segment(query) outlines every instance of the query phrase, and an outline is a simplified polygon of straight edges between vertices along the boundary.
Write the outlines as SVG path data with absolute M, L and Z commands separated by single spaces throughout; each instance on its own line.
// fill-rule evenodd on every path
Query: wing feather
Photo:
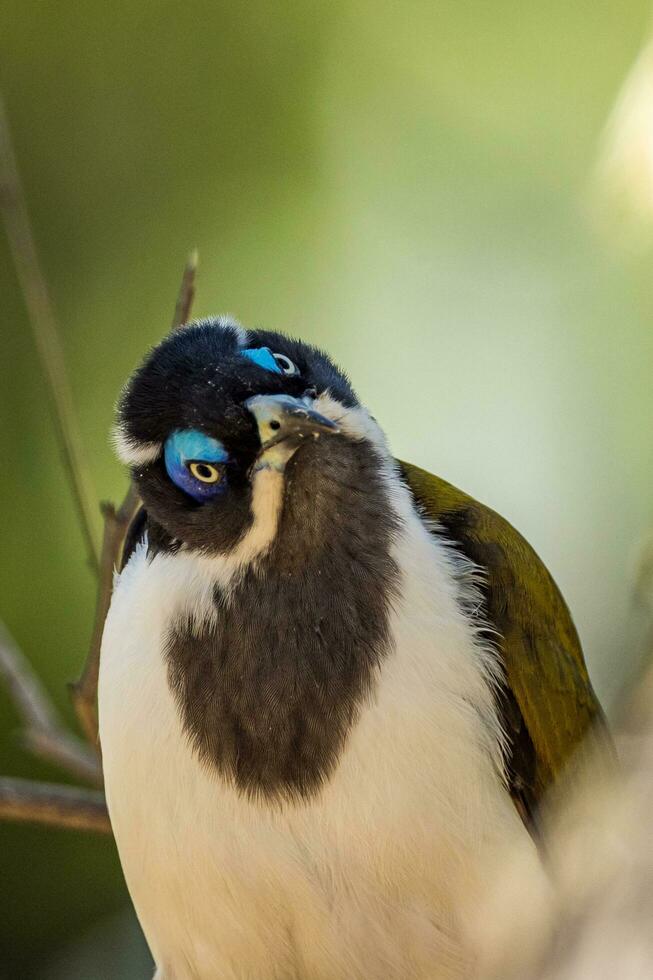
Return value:
M 593 725 L 604 726 L 603 714 L 591 684 L 578 637 L 569 610 L 547 568 L 530 545 L 504 518 L 447 482 L 411 464 L 400 462 L 401 471 L 423 514 L 442 528 L 445 536 L 486 573 L 484 614 L 499 634 L 498 647 L 506 680 L 499 707 L 510 743 L 509 774 L 512 794 L 521 811 L 532 815 L 543 793 L 555 781 Z

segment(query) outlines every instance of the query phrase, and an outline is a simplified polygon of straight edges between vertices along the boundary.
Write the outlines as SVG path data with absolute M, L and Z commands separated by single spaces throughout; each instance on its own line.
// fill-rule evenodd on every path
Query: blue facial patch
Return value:
M 164 459 L 167 473 L 174 484 L 199 502 L 203 502 L 213 498 L 223 492 L 227 486 L 224 464 L 228 461 L 229 455 L 220 441 L 207 435 L 199 430 L 190 429 L 186 430 L 175 430 L 166 440 L 164 448 Z M 212 480 L 202 479 L 191 472 L 192 463 L 200 464 L 195 468 L 197 473 Z
M 283 373 L 276 361 L 270 349 L 266 347 L 255 349 L 245 349 L 240 351 L 241 355 L 249 359 L 264 369 L 272 372 L 281 374 Z

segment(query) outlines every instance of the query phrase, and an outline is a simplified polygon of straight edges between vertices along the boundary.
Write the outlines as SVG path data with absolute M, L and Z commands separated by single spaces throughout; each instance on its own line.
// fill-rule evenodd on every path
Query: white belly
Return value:
M 416 980 L 470 976 L 463 938 L 467 917 L 501 848 L 524 832 L 491 758 L 496 730 L 491 697 L 472 634 L 456 603 L 446 553 L 414 519 L 397 553 L 403 575 L 403 596 L 391 620 L 396 648 L 382 666 L 374 702 L 363 709 L 335 773 L 317 798 L 306 804 L 275 808 L 244 799 L 198 761 L 183 732 L 178 710 L 168 687 L 162 647 L 170 617 L 183 611 L 201 618 L 209 607 L 214 579 L 209 559 L 160 555 L 148 564 L 142 548 L 135 554 L 117 584 L 105 631 L 100 674 L 100 730 L 109 810 L 129 890 L 161 975 L 178 980 Z

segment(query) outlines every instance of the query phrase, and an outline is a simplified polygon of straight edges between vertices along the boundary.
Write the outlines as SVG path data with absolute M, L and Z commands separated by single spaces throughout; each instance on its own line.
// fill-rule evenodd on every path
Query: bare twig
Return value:
M 172 332 L 189 321 L 195 294 L 195 283 L 199 257 L 197 249 L 194 249 L 189 255 L 183 274 L 171 327 Z
M 64 463 L 72 491 L 91 566 L 97 571 L 99 566 L 95 530 L 95 495 L 84 459 L 57 323 L 37 253 L 4 105 L 0 97 L 0 209 L 3 215 L 9 242 L 39 357 L 46 379 L 54 423 Z
M 96 705 L 101 641 L 106 617 L 110 603 L 114 569 L 119 565 L 126 534 L 140 504 L 135 488 L 130 484 L 125 498 L 117 511 L 111 503 L 102 504 L 104 519 L 104 532 L 100 560 L 99 581 L 93 632 L 88 656 L 80 679 L 70 686 L 74 706 L 81 726 L 91 745 L 97 745 L 98 722 Z M 188 321 L 195 292 L 195 281 L 198 258 L 197 251 L 193 251 L 188 258 L 182 277 L 172 325 L 173 331 Z
M 653 618 L 653 531 L 649 533 L 642 546 L 637 565 L 635 576 L 634 598 Z
M 0 673 L 19 712 L 24 726 L 21 736 L 22 743 L 33 753 L 56 763 L 69 773 L 98 785 L 102 783 L 101 769 L 97 757 L 84 743 L 66 731 L 47 692 L 4 625 L 0 621 Z
M 0 778 L 0 818 L 23 822 L 111 834 L 111 827 L 104 797 L 101 792 L 77 787 L 35 782 L 12 778 Z
M 140 504 L 132 483 L 118 511 L 109 503 L 103 503 L 104 531 L 100 563 L 100 570 L 93 631 L 88 655 L 81 675 L 78 681 L 70 685 L 72 701 L 80 724 L 88 741 L 94 746 L 98 746 L 97 692 L 101 641 L 107 613 L 110 605 L 114 570 L 118 565 L 126 533 Z

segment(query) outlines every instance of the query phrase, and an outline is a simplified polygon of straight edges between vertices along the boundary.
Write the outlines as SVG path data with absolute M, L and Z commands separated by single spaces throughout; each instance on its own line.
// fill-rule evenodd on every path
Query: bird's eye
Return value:
M 212 464 L 200 461 L 194 461 L 187 464 L 189 470 L 193 477 L 205 484 L 212 484 L 217 483 L 220 479 L 220 472 L 218 468 Z
M 299 370 L 295 364 L 285 355 L 273 352 L 272 355 L 277 365 L 282 373 L 288 376 L 294 376 L 299 374 Z

